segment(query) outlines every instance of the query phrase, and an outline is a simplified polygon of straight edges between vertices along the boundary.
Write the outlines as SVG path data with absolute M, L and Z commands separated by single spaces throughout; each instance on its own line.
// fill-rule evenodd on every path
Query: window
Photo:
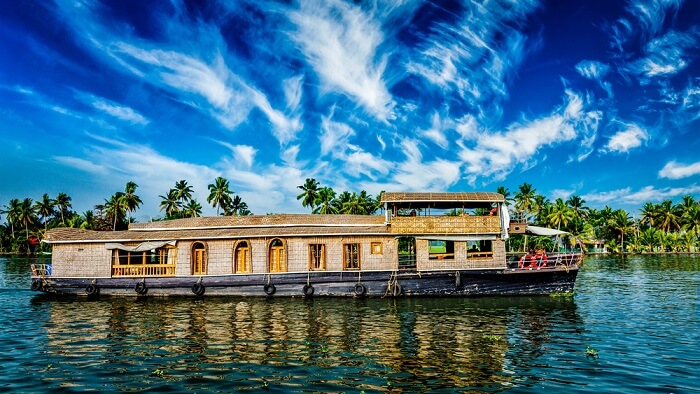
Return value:
M 360 244 L 344 244 L 343 255 L 344 269 L 351 270 L 355 270 L 360 269 Z
M 242 241 L 236 244 L 234 252 L 234 273 L 248 273 L 252 272 L 250 253 L 250 248 L 248 242 Z
M 326 270 L 325 246 L 324 244 L 309 244 L 309 270 Z
M 467 245 L 468 249 L 467 252 L 467 258 L 491 258 L 493 254 L 493 248 L 491 240 L 482 240 L 478 241 L 469 241 Z
M 372 242 L 371 245 L 371 254 L 383 254 L 383 246 L 381 242 Z
M 286 253 L 284 243 L 279 239 L 275 239 L 270 243 L 269 250 L 269 272 L 287 272 L 286 259 Z
M 112 259 L 112 276 L 175 276 L 175 265 L 177 248 L 170 246 L 166 246 L 148 250 L 142 251 L 114 249 Z
M 447 241 L 429 240 L 429 259 L 436 259 L 440 260 L 447 259 L 454 259 L 454 241 Z

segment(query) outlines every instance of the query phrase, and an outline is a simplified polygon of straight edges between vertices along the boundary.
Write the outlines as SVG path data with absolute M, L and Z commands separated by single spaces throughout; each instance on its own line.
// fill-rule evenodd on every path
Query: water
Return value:
M 667 256 L 655 257 L 587 258 L 578 279 L 575 297 L 488 298 L 470 299 L 269 299 L 103 299 L 96 300 L 51 298 L 29 291 L 29 260 L 0 258 L 0 300 L 4 322 L 0 326 L 0 391 L 31 392 L 68 391 L 208 391 L 215 392 L 250 391 L 375 392 L 379 391 L 444 392 L 472 391 L 479 392 L 700 392 L 699 308 L 700 257 Z

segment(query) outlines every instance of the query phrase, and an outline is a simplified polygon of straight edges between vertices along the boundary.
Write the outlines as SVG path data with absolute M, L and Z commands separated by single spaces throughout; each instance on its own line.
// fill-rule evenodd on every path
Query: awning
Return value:
M 133 252 L 140 252 L 157 249 L 166 246 L 166 245 L 175 246 L 176 241 L 172 240 L 173 241 L 154 241 L 144 242 L 136 246 L 126 246 L 122 244 L 118 243 L 106 243 L 104 247 L 108 250 L 115 250 L 115 249 Z
M 526 232 L 532 234 L 542 236 L 555 236 L 559 235 L 568 234 L 568 232 L 543 227 L 527 225 Z
M 418 236 L 414 239 L 421 240 L 447 241 L 454 241 L 458 242 L 469 241 L 494 240 L 498 237 L 495 235 L 488 234 L 490 235 L 461 235 L 445 236 L 441 235 L 429 236 Z

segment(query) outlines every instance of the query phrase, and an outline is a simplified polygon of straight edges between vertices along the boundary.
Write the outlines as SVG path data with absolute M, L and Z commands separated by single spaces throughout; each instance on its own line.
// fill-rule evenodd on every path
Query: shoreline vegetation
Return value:
M 524 183 L 513 193 L 507 188 L 500 186 L 496 191 L 504 196 L 513 220 L 569 232 L 564 248 L 581 248 L 584 253 L 595 254 L 700 254 L 700 203 L 691 195 L 683 196 L 680 202 L 675 204 L 669 199 L 657 204 L 648 201 L 641 207 L 636 218 L 624 210 L 606 206 L 602 209 L 589 208 L 580 196 L 573 195 L 566 200 L 559 198 L 552 202 L 533 188 L 532 184 Z M 35 201 L 31 198 L 12 199 L 0 208 L 0 245 L 0 255 L 17 255 L 50 252 L 50 246 L 40 242 L 47 230 L 58 227 L 70 227 L 102 231 L 126 230 L 129 222 L 135 222 L 131 215 L 143 202 L 136 193 L 138 185 L 130 181 L 118 192 L 81 214 L 72 210 L 72 197 L 60 192 L 53 198 L 47 194 Z M 297 186 L 301 193 L 295 198 L 313 214 L 349 214 L 374 215 L 381 211 L 381 192 L 375 197 L 363 190 L 358 193 L 346 191 L 338 193 L 331 188 L 322 186 L 314 178 L 307 178 L 303 185 Z M 201 216 L 202 206 L 193 196 L 194 189 L 184 180 L 180 180 L 166 193 L 160 196 L 159 208 L 165 215 L 152 221 L 158 221 Z M 218 177 L 208 186 L 209 194 L 205 201 L 217 210 L 216 215 L 231 216 L 253 215 L 246 202 L 232 191 L 226 178 Z M 508 252 L 519 252 L 531 247 L 552 250 L 555 246 L 551 238 L 513 234 L 508 241 Z M 487 215 L 488 209 L 478 209 L 468 214 Z M 444 214 L 455 215 L 464 213 L 454 210 Z

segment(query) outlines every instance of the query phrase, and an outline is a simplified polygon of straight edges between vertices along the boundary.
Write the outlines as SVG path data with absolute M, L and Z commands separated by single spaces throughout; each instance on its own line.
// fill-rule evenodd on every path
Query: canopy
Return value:
M 568 232 L 559 230 L 542 227 L 537 226 L 527 225 L 526 232 L 532 234 L 542 236 L 555 236 L 559 235 L 568 234 Z
M 458 242 L 469 241 L 496 240 L 496 235 L 489 234 L 487 235 L 446 235 L 432 235 L 418 236 L 414 239 L 421 240 L 447 241 L 453 241 Z
M 122 244 L 116 243 L 106 243 L 105 246 L 106 249 L 111 250 L 117 249 L 126 251 L 135 252 L 140 252 L 157 249 L 167 245 L 175 246 L 176 241 L 155 241 L 143 242 L 136 246 L 126 246 Z

